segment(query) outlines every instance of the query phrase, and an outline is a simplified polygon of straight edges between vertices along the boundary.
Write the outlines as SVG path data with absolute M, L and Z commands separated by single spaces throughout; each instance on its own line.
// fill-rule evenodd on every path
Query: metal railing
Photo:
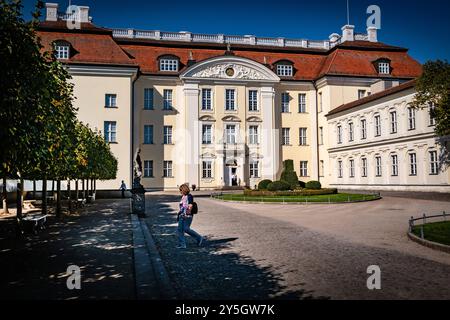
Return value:
M 187 32 L 167 32 L 156 30 L 145 30 L 125 29 L 116 28 L 112 29 L 113 37 L 122 38 L 150 39 L 157 40 L 179 41 L 190 42 L 226 43 L 235 44 L 267 46 L 290 47 L 321 49 L 325 50 L 333 47 L 341 43 L 341 38 L 333 42 L 326 40 L 285 39 L 281 37 L 277 38 L 269 37 L 258 37 L 251 35 L 246 35 L 242 36 L 238 35 L 208 34 L 202 34 Z M 367 35 L 358 34 L 357 39 L 368 39 Z
M 413 233 L 413 231 L 414 227 L 419 226 L 420 226 L 420 238 L 423 239 L 425 238 L 424 233 L 424 225 L 431 222 L 427 222 L 427 221 L 438 218 L 442 218 L 445 223 L 450 217 L 450 214 L 449 214 L 444 211 L 443 212 L 443 213 L 439 215 L 434 215 L 428 216 L 424 213 L 422 217 L 418 218 L 411 217 L 409 221 L 409 233 Z M 423 223 L 419 225 L 420 224 L 415 225 L 416 220 L 417 221 L 421 221 Z M 439 221 L 434 221 L 437 222 Z

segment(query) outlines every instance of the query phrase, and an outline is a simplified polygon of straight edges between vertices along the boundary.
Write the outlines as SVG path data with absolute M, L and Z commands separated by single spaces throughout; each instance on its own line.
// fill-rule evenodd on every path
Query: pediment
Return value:
M 221 56 L 198 62 L 183 72 L 180 76 L 181 79 L 206 79 L 217 80 L 217 79 L 226 80 L 262 81 L 267 82 L 279 82 L 280 78 L 272 71 L 265 66 L 255 61 L 245 58 L 233 56 Z
M 226 116 L 222 118 L 222 121 L 227 122 L 241 122 L 241 119 L 239 117 L 232 115 L 228 115 L 230 116 Z
M 260 117 L 254 116 L 250 116 L 252 117 L 247 118 L 247 122 L 263 122 L 263 121 Z
M 217 156 L 209 152 L 205 152 L 207 153 L 203 153 L 200 157 L 206 159 L 215 159 L 216 157 Z
M 217 120 L 213 119 L 215 118 L 209 115 L 204 115 L 200 117 L 199 116 L 199 121 L 211 122 L 215 122 Z

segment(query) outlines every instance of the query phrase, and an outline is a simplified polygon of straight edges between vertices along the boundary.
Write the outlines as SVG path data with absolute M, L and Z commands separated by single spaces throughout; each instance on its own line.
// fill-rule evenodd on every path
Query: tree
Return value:
M 450 164 L 450 116 L 450 64 L 446 61 L 436 60 L 438 61 L 428 61 L 423 66 L 423 74 L 417 79 L 416 86 L 417 93 L 413 102 L 412 106 L 420 109 L 434 107 L 431 111 L 436 121 L 435 133 L 439 137 L 438 141 L 441 147 L 441 166 L 449 166 Z
M 281 179 L 282 181 L 286 181 L 290 186 L 291 190 L 294 190 L 299 187 L 299 182 L 297 174 L 294 170 L 294 161 L 292 160 L 288 160 L 284 161 L 284 169 L 281 175 Z

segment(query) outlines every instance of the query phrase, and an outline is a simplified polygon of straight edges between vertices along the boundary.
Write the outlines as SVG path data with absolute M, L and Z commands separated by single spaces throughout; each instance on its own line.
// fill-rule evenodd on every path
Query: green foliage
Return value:
M 320 190 L 321 188 L 321 183 L 318 181 L 310 181 L 306 183 L 306 189 L 315 190 Z
M 299 187 L 303 189 L 304 188 L 306 188 L 306 183 L 302 181 L 299 181 Z
M 291 189 L 291 187 L 289 183 L 285 181 L 275 181 L 271 183 L 270 183 L 267 188 L 270 191 L 287 191 Z
M 272 181 L 267 179 L 268 180 L 262 180 L 258 185 L 258 190 L 267 190 L 269 184 L 273 182 Z
M 260 191 L 248 190 L 244 190 L 244 195 L 247 196 L 286 196 L 286 197 L 291 196 L 305 196 L 322 195 L 326 195 L 337 194 L 338 190 L 334 188 L 330 189 L 312 190 L 303 189 L 305 190 L 291 191 L 268 191 L 264 190 Z
M 286 181 L 290 186 L 290 190 L 294 190 L 298 188 L 299 184 L 299 182 L 297 174 L 294 170 L 294 164 L 293 160 L 287 160 L 285 161 L 284 162 L 284 169 L 281 175 L 281 179 L 282 181 Z

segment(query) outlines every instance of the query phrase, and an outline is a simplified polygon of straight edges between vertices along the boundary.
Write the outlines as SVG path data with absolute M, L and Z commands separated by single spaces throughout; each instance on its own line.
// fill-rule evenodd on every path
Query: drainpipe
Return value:
M 134 158 L 133 160 L 135 150 L 134 139 L 134 127 L 135 109 L 134 111 L 135 103 L 135 84 L 139 76 L 139 71 L 138 69 L 136 75 L 132 81 L 131 86 L 131 145 L 131 153 L 130 151 L 131 164 L 130 173 L 131 181 L 130 190 L 133 186 L 133 176 Z

